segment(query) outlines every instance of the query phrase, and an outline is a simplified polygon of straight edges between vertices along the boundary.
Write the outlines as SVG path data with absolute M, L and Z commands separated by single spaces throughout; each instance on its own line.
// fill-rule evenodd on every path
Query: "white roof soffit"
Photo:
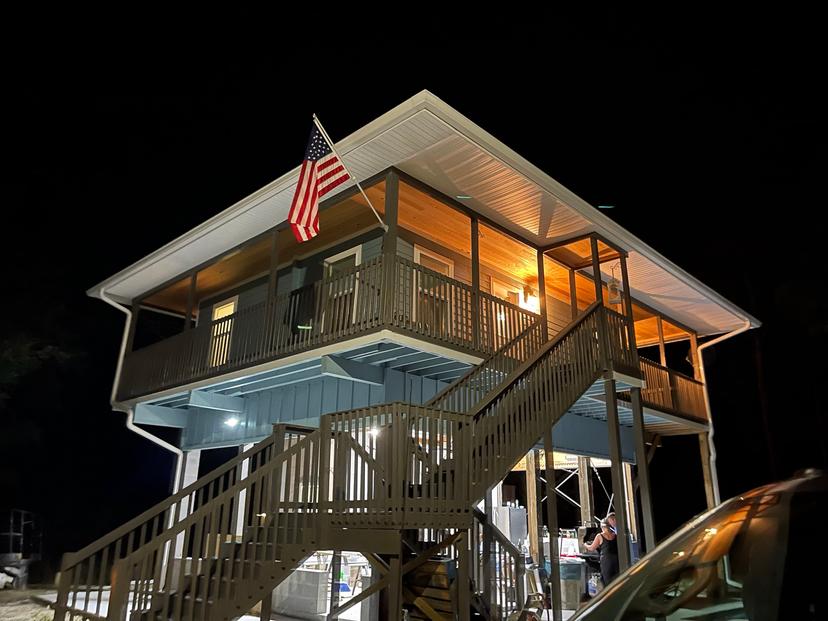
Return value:
M 741 327 L 748 320 L 754 328 L 761 323 L 704 285 L 428 91 L 421 92 L 337 143 L 337 148 L 354 175 L 362 180 L 394 166 L 449 196 L 464 195 L 474 197 L 463 204 L 541 246 L 594 231 L 628 251 L 632 295 L 704 335 L 722 333 Z M 257 235 L 286 219 L 299 171 L 299 166 L 139 261 L 89 290 L 88 294 L 99 298 L 102 292 L 123 304 Z M 349 182 L 340 186 L 340 192 L 353 184 Z

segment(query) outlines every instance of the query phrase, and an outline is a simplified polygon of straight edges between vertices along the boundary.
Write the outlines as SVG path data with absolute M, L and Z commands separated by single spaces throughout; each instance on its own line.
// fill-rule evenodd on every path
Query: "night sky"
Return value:
M 312 113 L 317 112 L 336 141 L 425 87 L 591 203 L 617 206 L 606 214 L 764 323 L 763 327 L 723 344 L 707 355 L 723 497 L 828 461 L 826 376 L 816 364 L 828 356 L 828 280 L 822 268 L 825 254 L 825 49 L 816 16 L 791 11 L 737 14 L 532 13 L 514 19 L 498 14 L 474 17 L 407 5 L 414 15 L 388 13 L 358 26 L 337 15 L 319 27 L 320 14 L 307 17 L 309 37 L 300 21 L 220 14 L 132 16 L 60 14 L 21 16 L 5 25 L 29 36 L 6 57 L 4 142 L 12 192 L 4 201 L 0 367 L 0 508 L 21 507 L 43 515 L 50 557 L 86 544 L 166 496 L 171 480 L 172 456 L 125 430 L 124 414 L 110 412 L 109 397 L 124 320 L 122 313 L 84 295 L 86 289 L 168 242 L 300 163 Z M 697 441 L 686 438 L 666 441 L 652 462 L 657 529 L 662 537 L 704 507 Z M 93 17 L 109 24 L 87 36 Z

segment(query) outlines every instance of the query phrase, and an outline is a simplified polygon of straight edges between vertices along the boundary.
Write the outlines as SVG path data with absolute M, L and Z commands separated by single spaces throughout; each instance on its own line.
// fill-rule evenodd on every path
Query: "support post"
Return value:
M 260 605 L 260 621 L 270 621 L 272 612 L 272 605 L 273 591 L 271 590 L 263 598 Z
M 360 603 L 360 621 L 378 621 L 379 607 L 378 605 L 379 595 L 375 593 L 363 599 Z M 378 575 L 380 571 L 378 567 L 370 562 L 370 576 L 363 577 L 362 585 L 363 593 L 374 586 L 382 578 Z
M 399 553 L 390 558 L 390 579 L 388 587 L 388 619 L 402 619 L 402 607 L 403 603 L 402 588 L 401 557 Z
M 201 450 L 193 450 L 185 452 L 183 462 L 180 485 L 178 489 L 181 490 L 195 482 L 198 478 Z M 174 558 L 181 559 L 183 555 L 184 533 L 180 533 L 176 538 Z M 182 503 L 180 508 L 178 519 L 183 520 L 188 514 L 186 503 Z
M 329 414 L 320 417 L 320 457 L 319 470 L 320 474 L 319 491 L 319 498 L 320 512 L 325 513 L 329 510 L 331 493 L 330 486 L 331 458 L 331 418 Z M 318 528 L 322 528 L 323 520 L 316 520 Z M 316 538 L 321 539 L 323 533 L 319 532 Z
M 579 456 L 578 462 L 579 495 L 581 523 L 583 527 L 594 521 L 594 503 L 591 464 L 590 458 Z
M 270 258 L 268 282 L 267 295 L 268 302 L 272 301 L 276 294 L 277 283 L 278 251 L 278 231 L 274 229 L 271 235 L 271 241 Z
M 630 395 L 633 423 L 633 431 L 643 526 L 643 537 L 638 537 L 639 546 L 642 553 L 653 548 L 655 544 L 654 522 L 652 512 L 651 492 L 649 472 L 649 465 L 645 443 L 645 430 L 640 387 L 633 387 L 630 391 Z M 622 256 L 620 260 L 621 266 L 624 303 L 629 327 L 630 346 L 636 366 L 640 365 L 638 354 L 635 326 L 626 256 Z M 658 319 L 659 342 L 661 358 L 665 358 L 663 335 L 663 328 L 660 315 Z M 635 500 L 634 486 L 629 486 L 630 515 L 634 516 Z M 631 517 L 630 525 L 636 524 Z
M 491 558 L 492 538 L 490 528 L 484 528 L 483 534 L 482 569 L 483 583 L 482 588 L 484 601 L 491 602 L 492 571 L 491 570 Z M 494 490 L 490 490 L 485 494 L 484 503 L 484 511 L 486 515 L 487 525 L 494 526 L 493 503 L 493 498 Z
M 666 350 L 664 337 L 663 324 L 663 319 L 659 314 L 657 317 L 657 326 L 659 342 L 659 346 L 660 364 L 665 367 L 667 366 L 666 354 Z
M 195 302 L 197 283 L 197 272 L 195 272 L 191 275 L 190 286 L 188 292 L 187 304 L 186 306 L 184 332 L 188 330 L 192 327 L 193 322 L 192 321 L 193 310 Z
M 331 616 L 339 606 L 340 598 L 340 586 L 341 564 L 341 550 L 333 550 L 332 554 L 331 571 L 331 588 L 330 611 Z
M 525 459 L 526 463 L 525 478 L 527 493 L 527 506 L 529 549 L 531 558 L 535 564 L 541 565 L 542 561 L 542 555 L 540 551 L 541 542 L 539 541 L 540 523 L 538 512 L 538 495 L 537 490 L 538 486 L 537 475 L 536 453 L 533 448 L 526 455 Z
M 626 463 L 622 463 L 622 467 L 624 482 L 624 500 L 626 504 L 626 509 L 629 520 L 628 522 L 631 540 L 639 543 L 639 552 L 642 548 L 640 537 L 633 484 L 633 477 L 632 464 Z
M 474 349 L 479 349 L 480 345 L 481 302 L 480 289 L 479 230 L 479 218 L 474 214 L 471 219 L 471 257 L 472 279 L 472 307 L 471 312 L 473 345 Z
M 624 481 L 621 463 L 621 448 L 616 389 L 616 381 L 610 378 L 604 378 L 604 383 L 609 441 L 609 454 L 611 462 L 612 487 L 615 500 L 615 509 L 617 528 L 619 568 L 622 572 L 630 566 L 630 552 L 629 547 L 627 511 L 623 496 L 624 492 Z
M 571 318 L 574 322 L 578 315 L 578 309 L 577 290 L 575 269 L 569 268 L 569 275 L 570 300 L 571 310 Z
M 125 354 L 133 351 L 134 341 L 140 310 L 140 302 L 136 302 L 132 304 L 132 311 L 127 342 L 125 348 Z
M 698 434 L 700 449 L 700 455 L 701 459 L 705 493 L 707 508 L 711 509 L 716 506 L 712 472 L 710 465 L 710 448 L 708 432 Z
M 656 544 L 652 509 L 651 490 L 649 472 L 649 458 L 645 443 L 643 413 L 641 398 L 641 388 L 631 388 L 630 394 L 633 424 L 634 445 L 637 470 L 637 477 L 643 526 L 643 537 L 640 543 L 642 553 L 651 550 Z
M 601 275 L 599 253 L 596 236 L 592 236 L 590 239 L 591 243 L 592 261 L 596 300 L 599 304 L 603 305 L 603 289 L 602 285 L 603 283 Z
M 690 352 L 694 379 L 701 382 L 701 371 L 699 361 L 697 337 L 696 332 L 690 332 Z
M 458 612 L 458 621 L 469 621 L 470 617 L 470 571 L 469 532 L 467 529 L 455 544 L 458 554 L 457 592 Z
M 398 213 L 399 179 L 398 174 L 392 170 L 387 173 L 386 178 L 385 209 L 385 221 L 387 228 L 383 237 L 383 258 L 385 279 L 382 293 L 385 304 L 384 308 L 385 324 L 393 324 L 395 303 L 394 289 L 396 272 L 396 261 L 398 230 Z
M 542 326 L 542 333 L 544 342 L 549 339 L 548 312 L 546 295 L 543 252 L 540 250 L 537 251 L 538 289 L 538 293 Z
M 546 523 L 550 541 L 549 551 L 550 561 L 550 581 L 553 617 L 553 621 L 562 621 L 562 607 L 558 540 L 559 528 L 558 524 L 556 486 L 554 464 L 554 453 L 551 426 L 544 434 L 545 468 L 547 492 L 547 516 Z
M 622 288 L 625 314 L 628 322 L 628 330 L 629 346 L 634 358 L 636 368 L 638 368 L 639 363 L 635 330 L 635 320 L 632 305 L 630 290 L 629 276 L 626 262 L 626 258 L 623 254 L 620 258 L 620 262 L 622 277 Z
M 241 537 L 244 532 L 244 528 L 246 524 L 246 501 L 247 491 L 243 490 L 239 492 L 239 501 L 235 517 L 235 524 L 234 533 L 237 537 Z M 239 481 L 246 479 L 249 473 L 250 459 L 245 459 L 240 466 Z M 255 445 L 252 443 L 240 445 L 239 450 L 240 454 L 252 448 Z

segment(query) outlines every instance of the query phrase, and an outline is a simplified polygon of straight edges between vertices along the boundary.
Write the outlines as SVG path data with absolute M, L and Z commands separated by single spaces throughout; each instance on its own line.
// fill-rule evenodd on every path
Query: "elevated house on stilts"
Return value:
M 716 491 L 708 453 L 710 415 L 697 339 L 756 327 L 757 321 L 640 240 L 433 95 L 424 90 L 336 144 L 388 227 L 384 231 L 350 180 L 321 203 L 319 235 L 300 245 L 285 222 L 299 174 L 296 168 L 88 292 L 120 308 L 128 315 L 112 404 L 147 435 L 155 425 L 180 429 L 179 470 L 173 495 L 84 549 L 65 555 L 60 577 L 56 619 L 164 620 L 234 619 L 257 607 L 264 619 L 271 614 L 275 590 L 318 550 L 360 552 L 373 570 L 359 593 L 327 610 L 332 619 L 361 604 L 365 618 L 399 618 L 405 606 L 428 618 L 504 618 L 522 607 L 527 594 L 526 562 L 520 550 L 492 523 L 492 491 L 527 453 L 534 477 L 538 450 L 546 451 L 546 484 L 555 485 L 552 450 L 609 459 L 620 541 L 652 547 L 654 534 L 647 460 L 659 437 L 676 434 L 698 435 L 701 451 L 698 467 L 712 504 Z M 199 478 L 199 455 L 217 447 L 239 447 L 237 456 Z M 543 523 L 557 533 L 555 494 L 547 494 L 547 511 L 529 510 L 535 539 Z M 551 538 L 552 601 L 560 607 L 556 537 Z M 685 368 L 668 364 L 670 348 L 680 341 L 690 354 Z M 631 563 L 631 546 L 619 545 L 621 567 Z M 590 519 L 585 480 L 584 519 Z M 427 572 L 446 575 L 429 583 Z

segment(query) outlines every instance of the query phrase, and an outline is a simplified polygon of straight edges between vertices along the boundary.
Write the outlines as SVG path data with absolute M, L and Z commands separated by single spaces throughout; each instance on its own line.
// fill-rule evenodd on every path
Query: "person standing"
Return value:
M 599 555 L 601 574 L 603 585 L 607 586 L 614 577 L 619 573 L 618 544 L 616 533 L 616 520 L 614 512 L 610 512 L 601 522 L 601 532 L 595 536 L 593 541 L 585 546 L 588 551 L 592 551 L 599 550 Z

